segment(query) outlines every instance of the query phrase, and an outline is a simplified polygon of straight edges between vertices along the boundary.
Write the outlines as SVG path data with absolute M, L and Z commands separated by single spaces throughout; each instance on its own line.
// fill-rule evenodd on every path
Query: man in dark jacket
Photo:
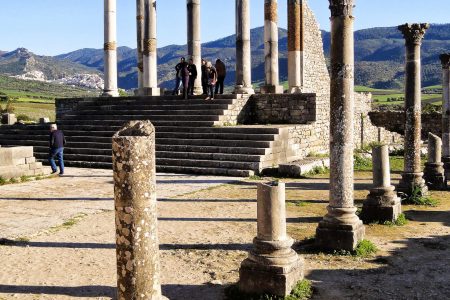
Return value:
M 197 69 L 195 64 L 194 63 L 192 57 L 189 61 L 188 69 L 189 73 L 189 82 L 188 91 L 188 95 L 194 95 L 194 84 L 198 74 L 197 73 Z
M 52 174 L 57 172 L 57 167 L 55 161 L 55 156 L 58 161 L 60 172 L 59 174 L 60 176 L 64 174 L 64 169 L 63 152 L 64 146 L 66 142 L 64 135 L 62 131 L 57 129 L 57 125 L 52 123 L 50 127 L 49 146 L 49 160 L 52 170 Z
M 215 68 L 217 72 L 217 83 L 215 87 L 215 94 L 223 94 L 224 85 L 224 81 L 226 76 L 226 67 L 224 63 L 224 62 L 219 59 L 217 59 L 215 64 Z
M 205 59 L 202 59 L 201 62 L 201 78 L 203 93 L 203 95 L 207 95 L 208 93 L 208 80 L 207 67 L 207 63 Z

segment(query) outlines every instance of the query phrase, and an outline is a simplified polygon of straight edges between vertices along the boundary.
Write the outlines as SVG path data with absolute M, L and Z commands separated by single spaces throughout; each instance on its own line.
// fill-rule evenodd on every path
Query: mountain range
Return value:
M 376 88 L 402 88 L 404 79 L 404 39 L 396 27 L 382 27 L 355 31 L 355 84 Z M 52 57 L 48 56 L 38 56 L 23 48 L 10 52 L 0 51 L 0 74 L 12 76 L 22 75 L 28 72 L 41 72 L 46 79 L 55 80 L 79 74 L 87 74 L 100 75 L 103 70 L 103 49 L 82 49 Z M 427 32 L 422 46 L 423 86 L 429 86 L 441 83 L 441 66 L 439 60 L 439 54 L 450 51 L 450 24 L 433 24 Z M 221 58 L 227 65 L 228 73 L 225 83 L 231 86 L 234 82 L 235 48 L 235 34 L 221 39 L 202 44 L 202 57 L 213 61 L 217 58 Z M 158 78 L 162 87 L 171 88 L 173 84 L 174 67 L 181 56 L 186 56 L 187 45 L 170 45 L 158 49 Z M 126 89 L 135 88 L 137 84 L 136 61 L 136 50 L 128 47 L 118 47 L 118 57 L 119 87 Z M 251 30 L 252 70 L 252 78 L 254 82 L 260 82 L 264 80 L 264 27 L 259 27 Z M 287 32 L 284 28 L 279 30 L 280 80 L 287 80 Z M 322 31 L 324 46 L 324 53 L 328 56 L 330 45 L 330 32 Z

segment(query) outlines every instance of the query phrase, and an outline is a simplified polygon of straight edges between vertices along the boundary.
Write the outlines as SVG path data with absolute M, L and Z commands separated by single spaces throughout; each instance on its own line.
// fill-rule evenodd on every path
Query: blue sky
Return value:
M 60 54 L 82 48 L 101 48 L 103 44 L 103 0 L 0 0 L 0 50 L 8 51 L 20 47 L 25 47 L 38 54 L 53 55 Z M 450 17 L 448 13 L 449 0 L 357 0 L 355 15 L 356 19 L 355 28 L 360 29 L 374 27 L 392 26 L 408 22 L 450 23 Z M 158 46 L 186 43 L 186 0 L 158 0 Z M 211 41 L 234 33 L 234 0 L 202 0 L 202 41 Z M 135 0 L 117 0 L 118 6 L 118 44 L 135 48 Z M 309 3 L 314 11 L 322 29 L 329 30 L 329 19 L 328 0 L 310 0 Z M 251 18 L 252 28 L 263 25 L 263 0 L 251 0 L 252 13 Z M 280 26 L 286 28 L 286 0 L 279 0 L 279 8 Z

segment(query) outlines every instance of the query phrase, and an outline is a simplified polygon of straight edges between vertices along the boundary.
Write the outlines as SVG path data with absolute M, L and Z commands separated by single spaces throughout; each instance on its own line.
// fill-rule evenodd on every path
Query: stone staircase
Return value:
M 156 159 L 158 172 L 187 173 L 238 176 L 249 176 L 271 166 L 286 162 L 286 138 L 287 127 L 279 126 L 228 126 L 236 123 L 242 108 L 247 99 L 233 95 L 221 95 L 211 102 L 198 97 L 186 100 L 176 96 L 116 98 L 90 98 L 79 102 L 74 109 L 60 116 L 57 122 L 66 135 L 67 143 L 64 156 L 66 166 L 105 168 L 111 168 L 111 137 L 123 124 L 130 120 L 150 120 L 156 128 Z M 22 125 L 18 124 L 11 126 L 0 126 L 0 146 L 34 146 L 35 155 L 38 160 L 46 162 L 48 152 L 48 125 Z

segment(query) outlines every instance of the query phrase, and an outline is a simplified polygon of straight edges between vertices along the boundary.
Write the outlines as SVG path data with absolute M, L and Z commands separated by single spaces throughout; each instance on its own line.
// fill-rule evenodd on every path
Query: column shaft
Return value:
M 253 94 L 254 92 L 251 81 L 251 71 L 252 67 L 251 62 L 250 19 L 250 0 L 236 0 L 236 66 L 236 84 L 234 93 L 239 94 Z
M 117 53 L 116 30 L 117 32 L 116 23 L 116 0 L 104 0 L 104 88 L 102 96 L 114 97 L 118 96 L 117 75 Z
M 140 91 L 143 87 L 143 59 L 144 31 L 144 0 L 136 0 L 136 14 L 137 36 L 137 54 L 138 66 L 137 64 L 138 70 L 138 88 Z
M 145 0 L 144 35 L 144 49 L 143 54 L 144 74 L 144 78 L 143 82 L 144 86 L 144 95 L 159 95 L 161 91 L 157 87 L 157 34 L 156 25 L 157 27 L 156 18 L 156 0 Z
M 194 84 L 194 94 L 202 94 L 201 73 L 201 27 L 200 29 L 201 19 L 200 0 L 187 0 L 187 38 L 188 52 L 189 58 L 192 58 L 194 63 L 196 66 L 198 74 Z
M 443 96 L 442 119 L 442 124 L 443 156 L 443 160 L 446 164 L 446 169 L 447 177 L 450 178 L 450 53 L 447 53 L 440 56 L 443 72 L 442 82 L 443 90 Z
M 301 88 L 303 84 L 302 79 L 303 81 L 302 50 L 302 40 L 303 38 L 302 33 L 303 25 L 302 27 L 303 18 L 302 11 L 303 5 L 302 0 L 288 0 L 288 72 L 289 92 L 292 93 L 301 92 Z

